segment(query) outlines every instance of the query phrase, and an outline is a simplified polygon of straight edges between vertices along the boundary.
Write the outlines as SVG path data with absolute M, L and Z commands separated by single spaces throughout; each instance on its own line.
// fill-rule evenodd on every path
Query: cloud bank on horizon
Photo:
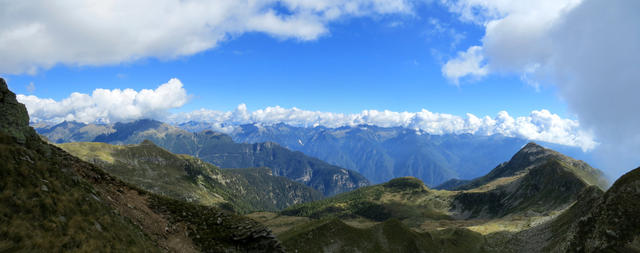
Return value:
M 557 85 L 560 94 L 585 129 L 590 129 L 602 144 L 597 152 L 607 166 L 621 172 L 640 165 L 640 119 L 638 115 L 640 88 L 640 72 L 637 67 L 640 56 L 640 1 L 616 0 L 609 1 L 587 0 L 496 1 L 466 0 L 450 1 L 442 0 L 445 5 L 462 20 L 484 26 L 485 33 L 479 44 L 459 53 L 442 66 L 442 74 L 457 84 L 467 79 L 475 80 L 494 73 L 515 73 L 520 75 L 524 81 L 536 85 Z
M 202 109 L 191 112 L 172 113 L 168 110 L 182 107 L 190 99 L 180 80 L 174 78 L 154 90 L 145 89 L 140 91 L 130 89 L 120 90 L 95 89 L 92 94 L 73 93 L 68 97 L 60 101 L 28 95 L 19 94 L 16 98 L 27 106 L 32 122 L 59 123 L 63 121 L 75 121 L 87 123 L 112 123 L 147 118 L 153 118 L 174 123 L 193 121 L 210 123 L 212 129 L 228 133 L 234 130 L 237 125 L 254 123 L 268 125 L 283 123 L 295 126 L 308 127 L 323 126 L 332 128 L 365 124 L 386 127 L 402 127 L 419 130 L 432 134 L 462 134 L 466 133 L 484 135 L 496 134 L 579 147 L 585 150 L 591 150 L 597 145 L 591 134 L 581 129 L 578 121 L 563 118 L 546 110 L 533 110 L 529 116 L 512 117 L 505 111 L 501 111 L 493 118 L 488 116 L 480 117 L 467 113 L 464 117 L 443 113 L 431 112 L 425 109 L 418 112 L 404 112 L 365 110 L 360 113 L 349 114 L 303 110 L 296 108 L 269 107 L 249 112 L 245 104 L 241 104 L 233 111 L 221 111 Z

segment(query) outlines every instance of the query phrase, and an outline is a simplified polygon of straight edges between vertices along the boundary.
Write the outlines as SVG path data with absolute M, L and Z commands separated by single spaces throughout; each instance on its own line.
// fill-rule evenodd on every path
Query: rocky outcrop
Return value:
M 15 93 L 9 90 L 7 84 L 3 78 L 0 78 L 0 130 L 15 138 L 18 143 L 23 144 L 30 138 L 33 139 L 37 137 L 36 133 L 29 125 L 29 117 L 25 106 L 17 101 Z
M 578 221 L 575 232 L 575 235 L 570 244 L 569 251 L 580 252 L 636 252 L 640 251 L 640 168 L 636 168 L 619 178 L 608 191 L 604 194 L 600 200 L 594 203 L 594 207 L 588 215 L 575 217 Z

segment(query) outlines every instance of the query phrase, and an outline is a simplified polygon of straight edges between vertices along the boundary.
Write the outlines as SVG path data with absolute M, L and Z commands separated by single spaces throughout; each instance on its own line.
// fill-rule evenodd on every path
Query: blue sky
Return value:
M 227 125 L 250 123 L 339 126 L 361 124 L 417 128 L 433 134 L 449 133 L 500 134 L 579 147 L 601 157 L 606 167 L 618 174 L 640 164 L 640 117 L 636 117 L 640 102 L 640 72 L 637 68 L 640 57 L 640 1 L 556 0 L 524 1 L 429 0 L 268 0 L 246 1 L 154 0 L 124 1 L 35 0 L 24 3 L 16 1 L 0 3 L 0 74 L 28 108 L 32 122 L 53 123 L 68 120 L 87 122 L 109 122 L 154 118 L 175 123 L 188 120 L 206 121 L 219 131 L 228 131 Z
M 544 86 L 538 89 L 523 82 L 518 74 L 502 74 L 474 80 L 463 81 L 457 86 L 442 76 L 441 68 L 445 61 L 455 56 L 456 52 L 478 43 L 484 34 L 484 26 L 462 21 L 442 5 L 418 5 L 413 16 L 393 14 L 340 20 L 328 25 L 329 33 L 311 41 L 304 41 L 294 38 L 285 39 L 258 32 L 246 33 L 224 41 L 218 47 L 188 56 L 165 60 L 151 58 L 103 66 L 76 66 L 63 64 L 32 74 L 9 75 L 10 85 L 16 92 L 61 100 L 73 92 L 89 93 L 97 88 L 115 88 L 152 89 L 172 78 L 180 79 L 188 93 L 193 95 L 192 100 L 176 111 L 189 111 L 201 108 L 227 111 L 233 109 L 243 102 L 252 110 L 278 105 L 286 108 L 297 107 L 302 109 L 346 113 L 355 113 L 368 109 L 416 112 L 424 108 L 431 111 L 461 115 L 468 113 L 493 116 L 503 109 L 516 116 L 528 115 L 532 110 L 547 109 L 564 117 L 575 118 L 567 112 L 565 104 L 559 99 L 553 86 Z M 26 88 L 32 82 L 36 88 L 31 94 Z M 465 37 L 457 42 L 451 32 Z M 434 20 L 443 28 L 437 29 Z

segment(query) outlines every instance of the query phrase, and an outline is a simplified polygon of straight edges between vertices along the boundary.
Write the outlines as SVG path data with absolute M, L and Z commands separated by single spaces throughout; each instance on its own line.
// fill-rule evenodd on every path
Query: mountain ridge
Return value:
M 571 166 L 565 166 L 580 176 L 580 178 L 590 185 L 595 185 L 604 190 L 610 185 L 602 172 L 589 166 L 585 162 L 571 158 L 553 150 L 545 148 L 533 142 L 529 142 L 508 161 L 500 164 L 484 176 L 466 181 L 459 181 L 445 182 L 443 185 L 435 187 L 436 189 L 459 190 L 467 190 L 478 187 L 500 178 L 505 178 L 517 176 L 518 174 L 527 173 L 530 168 L 540 165 L 550 159 L 561 161 Z
M 106 128 L 105 133 L 94 132 L 94 136 L 84 134 L 80 141 L 98 141 L 113 144 L 137 144 L 147 139 L 174 153 L 191 155 L 224 168 L 269 167 L 276 176 L 283 176 L 311 187 L 328 196 L 358 188 L 369 184 L 369 181 L 357 172 L 332 165 L 313 157 L 308 156 L 298 151 L 291 151 L 273 142 L 268 142 L 252 144 L 235 143 L 230 136 L 209 130 L 205 130 L 197 133 L 192 133 L 155 120 L 144 119 L 126 123 L 119 123 L 109 126 L 101 126 Z M 65 138 L 71 138 L 74 134 L 70 133 L 62 136 L 46 136 L 54 142 L 65 142 Z M 57 127 L 39 129 L 40 133 L 54 132 Z M 84 123 L 84 127 L 93 125 Z M 101 129 L 99 125 L 95 128 Z
M 358 171 L 375 183 L 382 183 L 396 177 L 411 176 L 419 178 L 428 185 L 433 187 L 453 178 L 460 179 L 470 179 L 485 175 L 491 168 L 508 159 L 529 141 L 524 139 L 499 135 L 449 134 L 430 134 L 424 131 L 399 127 L 383 127 L 372 125 L 347 126 L 331 128 L 321 126 L 311 127 L 297 127 L 281 123 L 272 125 L 256 124 L 248 124 L 237 126 L 230 134 L 235 141 L 251 143 L 267 141 L 273 141 L 293 150 L 298 150 L 336 165 Z M 551 143 L 544 143 L 544 145 L 559 149 L 563 152 L 586 157 L 581 150 Z M 209 128 L 206 123 L 197 124 L 192 122 L 191 124 L 179 124 L 182 128 L 194 130 Z
M 139 144 L 119 146 L 103 143 L 67 143 L 58 145 L 66 151 L 86 161 L 96 164 L 111 174 L 151 192 L 204 205 L 212 205 L 226 207 L 230 205 L 237 211 L 241 213 L 260 210 L 271 211 L 278 210 L 293 204 L 316 200 L 323 198 L 321 194 L 308 186 L 292 181 L 284 177 L 273 176 L 270 170 L 266 168 L 247 168 L 232 170 L 225 170 L 188 155 L 176 155 L 157 146 L 148 139 Z

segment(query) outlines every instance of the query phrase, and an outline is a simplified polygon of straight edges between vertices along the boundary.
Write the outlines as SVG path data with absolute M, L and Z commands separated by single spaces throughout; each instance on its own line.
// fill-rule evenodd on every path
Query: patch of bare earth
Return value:
M 248 217 L 252 219 L 261 223 L 269 228 L 274 233 L 272 234 L 278 235 L 294 227 L 295 226 L 309 222 L 312 220 L 306 217 L 288 216 L 279 215 L 279 214 L 271 212 L 257 212 L 246 215 Z
M 188 236 L 187 227 L 182 223 L 171 223 L 167 215 L 154 212 L 150 207 L 149 196 L 129 187 L 125 184 L 109 175 L 98 173 L 90 169 L 83 168 L 82 163 L 76 163 L 74 169 L 80 175 L 86 180 L 91 181 L 98 192 L 96 197 L 101 201 L 105 201 L 116 210 L 121 215 L 127 218 L 133 223 L 141 228 L 151 239 L 157 243 L 159 248 L 168 252 L 199 252 L 198 248 Z

